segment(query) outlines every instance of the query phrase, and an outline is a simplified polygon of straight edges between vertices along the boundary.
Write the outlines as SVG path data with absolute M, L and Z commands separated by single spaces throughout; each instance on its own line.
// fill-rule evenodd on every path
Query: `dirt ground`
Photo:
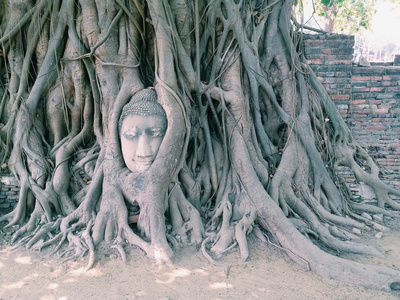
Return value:
M 125 266 L 118 255 L 108 249 L 107 245 L 102 245 L 96 252 L 96 264 L 89 272 L 83 272 L 87 262 L 87 257 L 75 262 L 61 263 L 61 259 L 56 256 L 49 257 L 50 249 L 40 253 L 20 248 L 12 251 L 7 243 L 9 236 L 0 235 L 0 299 L 41 299 L 45 300 L 56 299 L 64 300 L 68 299 L 386 299 L 400 299 L 400 292 L 387 293 L 346 284 L 338 281 L 325 279 L 295 264 L 279 249 L 270 244 L 263 244 L 254 238 L 250 238 L 250 259 L 242 264 L 237 249 L 227 254 L 220 262 L 232 266 L 229 268 L 211 265 L 196 247 L 190 246 L 179 251 L 174 265 L 159 266 L 137 249 L 132 249 L 128 254 L 128 261 Z M 398 226 L 389 233 L 385 233 L 382 238 L 376 238 L 372 232 L 365 237 L 388 257 L 384 260 L 374 259 L 353 255 L 352 259 L 390 266 L 400 270 L 400 230 Z

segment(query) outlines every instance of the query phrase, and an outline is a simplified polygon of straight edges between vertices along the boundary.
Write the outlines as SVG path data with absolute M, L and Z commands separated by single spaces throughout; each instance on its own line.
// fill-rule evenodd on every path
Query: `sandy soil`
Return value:
M 293 262 L 280 250 L 270 244 L 263 244 L 254 238 L 250 239 L 250 259 L 245 263 L 241 262 L 238 251 L 234 250 L 222 259 L 222 263 L 231 265 L 230 269 L 209 264 L 196 247 L 191 246 L 178 251 L 175 265 L 158 266 L 138 249 L 132 249 L 128 254 L 129 261 L 124 265 L 116 253 L 110 252 L 106 245 L 101 245 L 96 254 L 96 263 L 94 268 L 87 272 L 83 272 L 87 261 L 86 257 L 79 261 L 62 263 L 60 258 L 47 256 L 50 250 L 40 253 L 19 248 L 13 251 L 7 244 L 8 236 L 0 236 L 0 299 L 172 299 L 386 299 L 400 299 L 400 292 L 387 293 L 350 285 L 338 281 L 324 279 L 315 274 L 304 269 Z M 353 255 L 353 259 L 391 266 L 400 270 L 400 232 L 398 228 L 379 239 L 373 237 L 373 233 L 369 234 L 370 242 L 388 256 L 385 260 L 372 259 Z

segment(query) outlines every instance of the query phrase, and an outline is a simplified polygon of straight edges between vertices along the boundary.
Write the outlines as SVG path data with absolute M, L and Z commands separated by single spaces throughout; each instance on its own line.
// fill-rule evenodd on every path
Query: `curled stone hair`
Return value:
M 118 126 L 120 132 L 124 118 L 130 115 L 137 115 L 142 116 L 157 115 L 162 116 L 166 118 L 165 112 L 161 105 L 157 101 L 157 95 L 156 91 L 152 88 L 143 89 L 138 92 L 132 96 L 130 101 L 124 106 L 120 117 Z

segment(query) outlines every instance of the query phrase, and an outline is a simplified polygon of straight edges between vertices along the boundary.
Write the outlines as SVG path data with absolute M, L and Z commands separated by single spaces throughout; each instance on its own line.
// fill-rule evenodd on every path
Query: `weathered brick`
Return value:
M 379 108 L 377 109 L 373 110 L 377 113 L 388 113 L 388 108 Z
M 360 104 L 365 103 L 365 100 L 350 100 L 350 102 L 349 100 L 350 104 Z
M 370 104 L 380 104 L 383 102 L 380 100 L 372 100 L 371 99 Z
M 385 92 L 400 92 L 399 87 L 386 87 L 385 90 Z
M 317 59 L 313 60 L 309 60 L 307 61 L 309 65 L 310 64 L 314 64 L 321 65 L 322 64 L 321 60 Z
M 383 130 L 387 128 L 388 127 L 382 126 L 368 126 L 364 128 L 367 130 Z
M 351 65 L 353 61 L 351 60 L 343 60 L 340 59 L 336 60 L 328 60 L 324 62 L 327 65 Z
M 390 99 L 394 97 L 394 94 L 390 93 L 387 93 L 383 94 L 378 94 L 376 97 L 376 99 Z
M 379 67 L 361 67 L 357 66 L 352 68 L 352 73 L 358 76 L 367 75 L 365 76 L 371 75 L 375 75 L 373 76 L 384 74 L 385 72 L 385 68 Z
M 382 80 L 382 76 L 353 76 L 352 75 L 351 80 L 356 81 L 375 81 Z
M 342 54 L 347 53 L 345 54 L 350 54 L 354 53 L 354 51 L 353 47 L 349 47 L 343 46 L 345 47 L 337 47 L 339 48 L 334 47 L 323 49 L 322 52 L 326 54 Z
M 368 98 L 370 96 L 369 93 L 352 93 L 352 99 L 356 99 L 355 100 Z
M 335 76 L 338 77 L 349 77 L 351 76 L 351 72 L 349 71 L 345 72 L 347 71 L 338 71 L 340 72 L 335 72 Z
M 344 83 L 350 81 L 346 78 L 323 78 L 323 82 L 326 83 Z
M 348 95 L 332 95 L 329 97 L 333 100 L 347 100 L 351 97 Z
M 400 71 L 400 67 L 396 67 L 398 66 L 394 67 L 387 67 L 386 72 L 387 75 L 399 75 Z
M 310 54 L 323 54 L 323 50 L 325 50 L 321 47 L 306 47 L 304 51 L 304 52 L 306 56 L 306 57 Z
M 369 92 L 371 88 L 369 87 L 353 87 L 353 90 L 352 88 L 353 93 L 358 92 Z
M 351 69 L 349 66 L 339 65 L 319 65 L 312 68 L 316 71 L 314 72 L 346 72 L 348 73 L 344 76 L 349 76 L 350 78 L 351 73 Z M 335 76 L 335 74 L 332 75 Z
M 4 203 L 2 203 L 0 204 L 0 208 L 6 209 L 4 208 L 10 208 L 11 206 L 12 205 L 8 202 Z
M 351 84 L 330 84 L 329 86 L 332 88 L 339 89 L 351 89 Z
M 354 45 L 354 41 L 350 40 L 324 40 L 318 40 L 306 39 L 303 43 L 307 46 L 320 46 L 339 47 L 343 47 L 348 46 L 346 47 L 351 47 Z
M 398 83 L 397 82 L 385 81 L 381 83 L 383 84 L 381 85 L 386 86 L 391 86 L 398 85 Z
M 352 60 L 354 55 L 350 54 L 351 55 L 347 54 L 343 55 L 339 54 L 334 55 L 330 54 L 324 54 L 320 53 L 318 54 L 307 54 L 306 57 L 308 59 L 320 59 L 323 61 L 327 61 L 346 60 Z
M 380 92 L 384 90 L 386 88 L 382 87 L 371 87 L 370 90 L 372 92 Z
M 316 75 L 321 77 L 325 78 L 329 77 L 336 78 L 335 76 L 335 72 L 331 71 L 333 72 L 321 71 L 323 70 L 315 70 Z M 316 69 L 319 67 L 317 66 L 316 66 Z
M 335 103 L 337 108 L 338 108 L 339 111 L 342 111 L 347 113 L 348 109 L 349 106 L 344 104 L 339 104 Z

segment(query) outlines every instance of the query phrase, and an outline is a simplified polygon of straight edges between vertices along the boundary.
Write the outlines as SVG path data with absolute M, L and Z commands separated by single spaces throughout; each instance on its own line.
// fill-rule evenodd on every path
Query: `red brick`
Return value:
M 365 109 L 368 107 L 364 107 L 360 109 L 361 108 L 357 108 L 360 110 L 354 110 L 356 109 L 354 106 L 352 110 L 360 114 L 369 114 L 374 112 L 369 109 Z
M 378 94 L 376 97 L 376 99 L 390 99 L 394 97 L 394 94 L 390 93 L 387 93 L 383 94 Z
M 328 59 L 337 59 L 337 55 L 325 55 L 325 58 Z
M 382 87 L 371 87 L 370 90 L 372 92 L 379 92 L 384 90 L 384 88 Z
M 385 81 L 381 83 L 383 84 L 381 85 L 385 86 L 389 86 L 396 85 L 389 81 Z
M 382 80 L 382 77 L 380 76 L 352 76 L 352 81 L 377 81 Z
M 368 126 L 364 128 L 367 130 L 383 130 L 387 128 L 384 126 Z
M 365 103 L 365 100 L 352 100 L 351 99 L 350 104 L 360 104 Z
M 388 87 L 384 90 L 387 92 L 398 92 L 400 90 L 399 87 Z
M 347 83 L 348 80 L 349 82 L 349 78 L 329 78 L 317 77 L 319 78 L 323 78 L 323 81 L 327 83 L 337 84 L 338 83 Z
M 330 96 L 332 100 L 347 100 L 351 97 L 348 95 L 332 95 Z
M 370 81 L 371 79 L 371 77 L 369 76 L 352 76 L 351 80 L 354 81 Z
M 347 65 L 348 65 L 352 63 L 352 61 L 350 60 L 335 60 L 331 61 L 325 61 L 325 65 L 334 65 L 339 64 L 344 65 L 342 64 Z
M 380 104 L 383 102 L 380 100 L 372 100 L 371 99 L 370 104 Z
M 321 65 L 322 64 L 321 60 L 308 60 L 309 65 L 310 64 Z
M 348 108 L 348 105 L 344 104 L 336 104 L 336 106 L 340 112 L 347 112 Z
M 346 77 L 350 75 L 348 72 L 336 72 L 335 75 L 337 77 Z

